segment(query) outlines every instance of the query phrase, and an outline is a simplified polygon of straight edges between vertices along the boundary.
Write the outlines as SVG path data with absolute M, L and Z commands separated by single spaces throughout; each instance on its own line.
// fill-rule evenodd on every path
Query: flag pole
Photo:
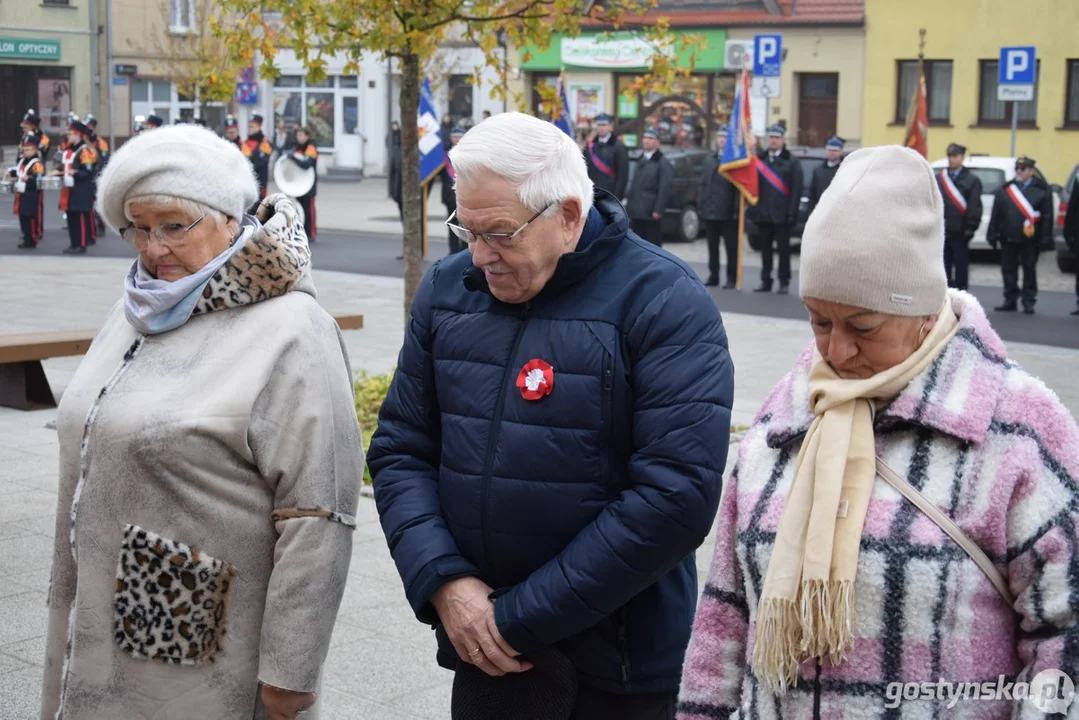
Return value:
M 743 252 L 745 225 L 745 196 L 739 191 L 738 239 L 737 248 L 736 288 L 740 290 L 742 286 Z
M 422 258 L 427 259 L 428 253 L 428 186 L 431 181 L 429 178 L 427 181 L 421 184 L 421 218 L 422 222 L 421 229 Z

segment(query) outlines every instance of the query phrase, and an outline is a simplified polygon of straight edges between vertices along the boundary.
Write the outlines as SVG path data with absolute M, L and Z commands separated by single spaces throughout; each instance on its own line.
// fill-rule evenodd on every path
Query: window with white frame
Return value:
M 311 128 L 316 146 L 325 149 L 332 149 L 335 144 L 335 109 L 339 99 L 339 90 L 353 90 L 359 86 L 355 77 L 329 77 L 319 83 L 310 83 L 301 75 L 281 75 L 275 80 L 273 93 L 274 125 L 283 120 L 290 130 L 300 124 Z
M 196 0 L 168 0 L 169 20 L 169 31 L 178 34 L 186 34 L 198 30 L 195 28 L 196 20 L 196 10 L 195 6 Z

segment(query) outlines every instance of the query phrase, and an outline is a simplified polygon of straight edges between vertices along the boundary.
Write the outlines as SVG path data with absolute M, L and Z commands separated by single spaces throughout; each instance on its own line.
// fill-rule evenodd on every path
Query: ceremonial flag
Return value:
M 751 205 L 757 205 L 759 194 L 758 162 L 755 154 L 749 145 L 749 136 L 751 125 L 749 98 L 750 81 L 747 73 L 743 70 L 736 92 L 732 111 L 727 130 L 727 142 L 720 160 L 719 172 L 737 188 Z
M 924 157 L 928 159 L 927 137 L 928 117 L 926 83 L 922 61 L 919 59 L 917 86 L 908 111 L 906 122 L 906 133 L 904 145 L 915 150 Z
M 418 141 L 420 157 L 420 180 L 422 184 L 427 182 L 440 171 L 445 161 L 442 139 L 440 135 L 440 124 L 438 120 L 430 87 L 429 81 L 425 78 L 423 83 L 418 113 Z
M 554 124 L 571 138 L 575 139 L 575 134 L 573 128 L 573 124 L 570 119 L 568 103 L 565 88 L 564 77 L 560 75 L 558 81 L 558 93 L 561 107 L 561 111 L 557 118 L 553 118 Z

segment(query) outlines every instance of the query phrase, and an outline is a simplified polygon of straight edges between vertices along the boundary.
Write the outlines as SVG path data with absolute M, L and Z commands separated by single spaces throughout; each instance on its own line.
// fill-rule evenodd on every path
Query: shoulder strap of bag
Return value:
M 876 458 L 877 473 L 895 489 L 933 521 L 946 533 L 971 557 L 997 589 L 1009 608 L 1014 608 L 1014 600 L 1005 579 L 982 550 L 949 518 L 937 507 L 879 457 Z

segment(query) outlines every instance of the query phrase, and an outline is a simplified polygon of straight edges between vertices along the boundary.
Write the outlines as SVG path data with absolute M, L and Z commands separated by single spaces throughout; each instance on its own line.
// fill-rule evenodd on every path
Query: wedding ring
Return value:
M 473 658 L 481 652 L 481 648 L 476 648 L 468 652 L 470 658 Z

